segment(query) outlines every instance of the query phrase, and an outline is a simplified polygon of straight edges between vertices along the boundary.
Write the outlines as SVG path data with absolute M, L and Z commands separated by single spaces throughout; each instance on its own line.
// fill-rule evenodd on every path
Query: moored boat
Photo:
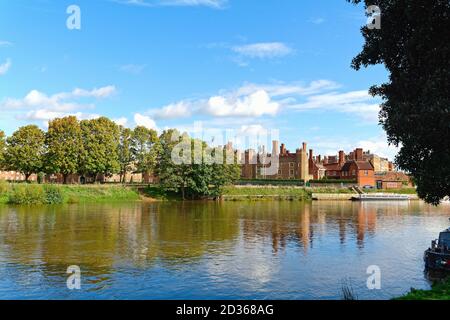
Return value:
M 448 229 L 440 233 L 438 240 L 433 240 L 430 248 L 425 251 L 424 258 L 426 269 L 430 270 L 445 271 L 450 272 L 450 227 Z
M 373 194 L 360 194 L 356 196 L 352 197 L 352 200 L 357 201 L 406 201 L 411 199 L 408 195 L 396 194 L 387 194 L 375 193 Z

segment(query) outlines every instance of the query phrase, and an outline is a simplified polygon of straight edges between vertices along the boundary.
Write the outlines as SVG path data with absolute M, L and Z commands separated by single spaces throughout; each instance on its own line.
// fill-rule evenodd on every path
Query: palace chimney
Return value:
M 339 165 L 342 166 L 345 164 L 345 155 L 344 151 L 340 150 L 342 151 L 339 151 Z
M 363 161 L 363 149 L 361 148 L 357 148 L 355 151 L 355 155 L 356 161 Z

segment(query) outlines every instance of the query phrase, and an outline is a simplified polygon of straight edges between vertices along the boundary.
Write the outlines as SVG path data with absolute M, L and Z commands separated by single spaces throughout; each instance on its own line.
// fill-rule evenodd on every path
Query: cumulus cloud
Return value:
M 62 92 L 50 95 L 37 90 L 32 90 L 22 98 L 6 98 L 0 103 L 0 107 L 14 111 L 25 112 L 16 115 L 16 119 L 30 121 L 42 121 L 45 123 L 53 119 L 72 115 L 76 116 L 80 119 L 89 119 L 98 118 L 100 115 L 93 113 L 86 113 L 79 111 L 83 109 L 92 109 L 96 106 L 92 103 L 80 103 L 78 99 L 103 99 L 112 96 L 116 91 L 115 86 L 104 86 L 106 87 L 96 88 L 89 90 L 77 88 L 69 92 Z
M 119 117 L 121 118 L 116 118 L 111 120 L 116 123 L 116 124 L 120 126 L 127 127 L 128 121 L 129 120 L 125 117 Z
M 97 88 L 90 90 L 88 90 L 77 88 L 70 92 L 63 92 L 54 94 L 50 96 L 37 90 L 32 90 L 24 97 L 20 99 L 12 98 L 6 98 L 0 105 L 5 108 L 15 109 L 26 108 L 35 108 L 39 107 L 51 112 L 60 112 L 64 111 L 66 112 L 88 107 L 93 107 L 93 104 L 84 105 L 76 102 L 75 100 L 82 98 L 90 98 L 101 99 L 109 97 L 116 92 L 116 88 L 113 86 L 104 86 L 106 87 Z M 74 101 L 67 101 L 72 100 Z
M 151 118 L 148 116 L 137 113 L 134 116 L 134 121 L 137 126 L 143 126 L 149 129 L 152 129 L 157 130 L 156 122 Z
M 3 75 L 7 73 L 12 65 L 12 63 L 11 59 L 8 58 L 3 64 L 0 64 L 0 75 Z
M 222 96 L 214 96 L 209 99 L 205 111 L 210 115 L 218 117 L 243 116 L 246 117 L 259 117 L 265 115 L 269 115 L 274 116 L 280 111 L 280 104 L 272 100 L 269 94 L 263 90 L 259 90 L 241 98 Z
M 375 99 L 369 94 L 367 90 L 362 90 L 358 91 L 352 91 L 343 93 L 337 92 L 325 93 L 327 94 L 313 95 L 307 97 L 306 102 L 290 105 L 289 108 L 301 111 L 311 110 L 315 109 L 340 112 L 353 114 L 368 122 L 378 122 L 378 115 L 380 108 L 380 104 L 375 102 Z
M 168 119 L 183 118 L 191 116 L 191 110 L 194 109 L 194 105 L 193 107 L 190 102 L 186 101 L 181 101 L 176 103 L 170 104 L 162 108 L 151 111 L 151 115 L 156 119 Z
M 304 97 L 321 92 L 334 89 L 339 88 L 338 84 L 332 81 L 326 80 L 316 80 L 308 84 L 292 83 L 258 84 L 249 83 L 245 84 L 236 90 L 224 91 L 217 95 L 194 100 L 182 100 L 157 109 L 151 109 L 146 113 L 155 119 L 166 119 L 185 118 L 195 115 L 202 115 L 211 116 L 216 118 L 233 117 L 241 117 L 240 121 L 243 121 L 242 117 L 252 117 L 275 116 L 282 110 L 282 108 L 297 101 L 295 97 Z

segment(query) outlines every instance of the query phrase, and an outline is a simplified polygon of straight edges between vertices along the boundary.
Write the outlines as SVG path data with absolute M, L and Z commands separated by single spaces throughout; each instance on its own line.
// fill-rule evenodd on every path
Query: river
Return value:
M 341 299 L 343 283 L 351 287 L 359 299 L 387 299 L 403 294 L 411 288 L 429 288 L 430 284 L 424 274 L 423 253 L 439 232 L 449 226 L 450 204 L 433 207 L 418 201 L 406 202 L 308 202 L 200 202 L 95 204 L 23 207 L 17 206 L 0 206 L 0 299 Z M 81 290 L 69 290 L 66 285 L 68 266 L 79 266 L 81 273 Z M 377 266 L 381 273 L 381 289 L 369 290 L 367 286 L 368 266 Z

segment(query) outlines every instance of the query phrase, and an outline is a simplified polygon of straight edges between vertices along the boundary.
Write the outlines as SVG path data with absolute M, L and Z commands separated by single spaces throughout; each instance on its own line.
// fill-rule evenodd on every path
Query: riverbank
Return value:
M 450 277 L 443 281 L 438 282 L 433 285 L 431 290 L 420 290 L 412 289 L 409 293 L 402 297 L 393 300 L 450 300 Z
M 181 196 L 175 193 L 167 192 L 157 185 L 145 187 L 114 185 L 76 185 L 24 184 L 9 184 L 4 182 L 0 182 L 0 204 L 51 204 L 74 203 L 102 202 L 135 201 L 142 199 L 148 201 L 181 201 Z M 320 198 L 320 199 L 349 200 L 355 194 L 353 190 L 344 188 L 340 189 L 334 188 L 310 188 L 294 186 L 228 186 L 223 188 L 223 194 L 221 199 L 225 201 L 253 201 L 276 200 L 303 201 L 309 201 Z M 416 189 L 406 188 L 395 190 L 387 190 L 382 192 L 414 195 Z M 368 190 L 368 192 L 375 192 L 379 190 Z
M 136 201 L 141 198 L 137 189 L 118 185 L 73 185 L 19 184 L 7 184 L 3 183 L 0 187 L 0 204 L 17 204 L 26 205 L 49 204 L 82 203 L 90 203 Z

